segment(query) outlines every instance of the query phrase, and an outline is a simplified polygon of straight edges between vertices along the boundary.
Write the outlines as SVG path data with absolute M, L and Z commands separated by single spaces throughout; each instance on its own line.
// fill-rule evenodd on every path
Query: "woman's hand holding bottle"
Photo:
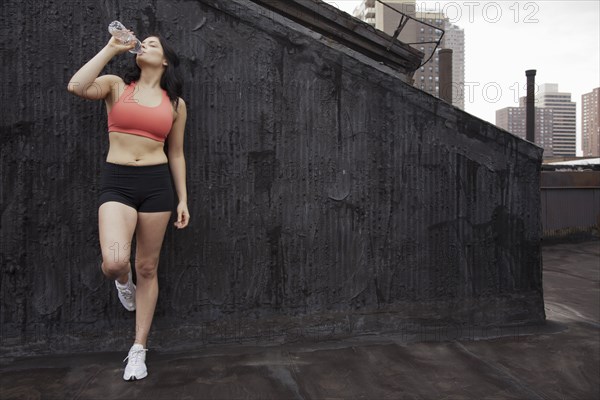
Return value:
M 108 30 L 112 37 L 108 44 L 119 53 L 129 50 L 131 53 L 138 54 L 142 53 L 141 42 L 136 37 L 134 33 L 130 30 L 126 29 L 124 25 L 118 21 L 114 21 L 109 24 Z

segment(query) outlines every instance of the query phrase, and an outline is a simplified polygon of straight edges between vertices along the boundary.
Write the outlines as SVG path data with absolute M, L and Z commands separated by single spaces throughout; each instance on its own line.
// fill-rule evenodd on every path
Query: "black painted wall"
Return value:
M 544 321 L 541 273 L 539 187 L 542 150 L 406 84 L 385 67 L 356 59 L 326 40 L 247 1 L 184 0 L 143 2 L 127 0 L 44 2 L 4 0 L 0 8 L 6 18 L 0 27 L 2 40 L 1 209 L 1 348 L 4 355 L 128 348 L 134 338 L 134 317 L 120 306 L 113 284 L 101 275 L 96 203 L 100 168 L 109 148 L 104 104 L 76 98 L 65 90 L 71 75 L 107 43 L 107 24 L 117 18 L 144 36 L 156 30 L 168 37 L 181 55 L 189 117 L 185 144 L 191 224 L 184 232 L 168 227 L 159 268 L 160 295 L 148 347 L 173 349 L 219 342 L 278 342 L 400 330 L 431 324 L 497 326 Z M 121 74 L 133 56 L 123 55 L 108 65 L 104 72 Z

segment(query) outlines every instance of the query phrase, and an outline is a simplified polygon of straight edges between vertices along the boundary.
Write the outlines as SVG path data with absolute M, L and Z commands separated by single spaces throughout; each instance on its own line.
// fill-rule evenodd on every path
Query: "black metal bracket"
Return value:
M 380 0 L 375 0 L 378 2 L 389 8 L 395 12 L 401 14 L 401 18 L 398 25 L 386 50 L 390 49 L 401 32 L 404 28 L 408 21 L 411 19 L 417 22 L 428 26 L 434 29 L 442 32 L 438 40 L 434 42 L 427 42 L 405 43 L 409 45 L 418 44 L 435 43 L 436 45 L 427 60 L 418 66 L 415 70 L 416 70 L 428 63 L 440 45 L 445 33 L 445 30 L 440 28 L 418 19 L 412 17 L 394 8 Z

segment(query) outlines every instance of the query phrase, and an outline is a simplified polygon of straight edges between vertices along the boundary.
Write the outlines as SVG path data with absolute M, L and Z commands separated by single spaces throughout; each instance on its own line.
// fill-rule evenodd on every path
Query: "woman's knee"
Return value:
M 141 260 L 136 260 L 136 276 L 146 279 L 153 279 L 157 274 L 158 263 L 158 259 L 145 259 Z
M 115 279 L 129 272 L 129 262 L 116 261 L 112 261 L 104 260 L 102 264 L 102 270 L 105 275 L 110 278 Z

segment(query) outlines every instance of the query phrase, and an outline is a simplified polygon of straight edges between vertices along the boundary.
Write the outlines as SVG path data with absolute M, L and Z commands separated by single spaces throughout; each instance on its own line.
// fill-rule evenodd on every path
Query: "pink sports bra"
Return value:
M 171 129 L 173 121 L 173 114 L 170 99 L 164 89 L 161 102 L 157 107 L 148 107 L 139 104 L 133 97 L 136 82 L 133 82 L 125 88 L 124 92 L 115 103 L 108 115 L 108 131 L 114 131 L 146 137 L 157 141 L 164 142 Z

